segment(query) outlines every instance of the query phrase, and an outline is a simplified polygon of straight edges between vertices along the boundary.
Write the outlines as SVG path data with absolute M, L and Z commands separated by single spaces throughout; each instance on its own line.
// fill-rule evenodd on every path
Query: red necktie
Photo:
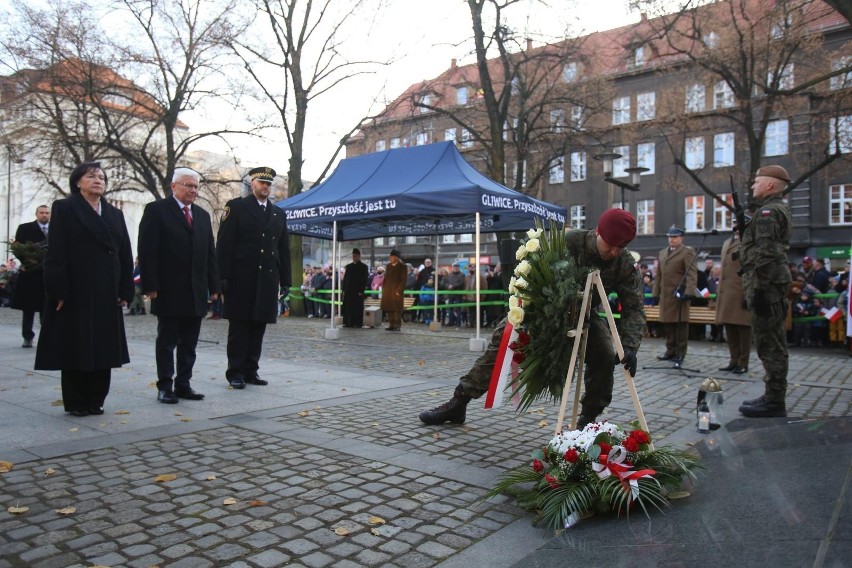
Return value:
M 192 219 L 189 206 L 185 206 L 183 209 L 184 214 L 187 221 L 190 227 L 192 227 Z

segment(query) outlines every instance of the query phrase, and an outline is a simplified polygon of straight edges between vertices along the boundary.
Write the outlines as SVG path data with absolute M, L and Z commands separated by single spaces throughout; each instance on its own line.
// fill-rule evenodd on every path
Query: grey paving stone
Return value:
M 254 566 L 258 566 L 262 568 L 275 568 L 283 565 L 288 562 L 291 558 L 290 556 L 279 550 L 275 549 L 270 549 L 249 557 L 246 560 Z
M 367 566 L 376 566 L 386 561 L 392 557 L 389 554 L 374 550 L 363 550 L 355 556 L 355 560 Z
M 318 551 L 301 557 L 300 562 L 311 568 L 322 568 L 329 565 L 334 562 L 334 558 Z
M 282 547 L 294 555 L 299 556 L 306 554 L 315 550 L 319 547 L 316 543 L 310 541 L 303 538 L 298 538 L 284 543 L 283 542 Z
M 455 551 L 454 549 L 436 542 L 425 542 L 416 548 L 417 551 L 434 558 L 445 558 L 453 554 Z

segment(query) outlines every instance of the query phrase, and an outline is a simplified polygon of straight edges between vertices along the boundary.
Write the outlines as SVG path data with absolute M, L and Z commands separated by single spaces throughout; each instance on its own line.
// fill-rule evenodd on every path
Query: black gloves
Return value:
M 624 348 L 624 358 L 619 361 L 616 353 L 615 360 L 615 365 L 623 364 L 630 374 L 631 377 L 635 377 L 635 374 L 637 370 L 637 365 L 638 363 L 636 353 L 635 351 L 629 348 Z
M 755 315 L 762 317 L 766 317 L 771 315 L 771 303 L 765 295 L 763 291 L 759 290 L 756 290 L 753 295 L 752 304 Z

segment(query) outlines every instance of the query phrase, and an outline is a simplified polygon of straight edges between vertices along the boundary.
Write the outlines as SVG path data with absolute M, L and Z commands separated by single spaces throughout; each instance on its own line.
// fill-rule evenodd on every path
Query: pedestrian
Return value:
M 637 369 L 637 354 L 644 332 L 646 322 L 642 299 L 642 281 L 637 265 L 632 256 L 625 248 L 636 236 L 636 220 L 629 212 L 619 209 L 609 209 L 600 218 L 595 230 L 569 230 L 565 237 L 567 249 L 579 266 L 600 270 L 602 282 L 607 293 L 617 292 L 623 306 L 621 336 L 625 356 L 621 362 L 633 377 Z M 615 353 L 607 321 L 600 316 L 592 316 L 590 323 L 586 357 L 585 390 L 582 399 L 582 408 L 577 427 L 581 429 L 596 419 L 611 402 L 612 396 Z M 448 422 L 462 425 L 466 418 L 466 407 L 471 399 L 478 398 L 488 390 L 500 343 L 507 321 L 505 316 L 496 327 L 485 352 L 477 360 L 467 374 L 462 376 L 452 398 L 447 402 L 433 409 L 422 412 L 418 418 L 425 424 L 436 425 Z M 600 312 L 594 308 L 592 314 Z
M 220 288 L 212 226 L 209 214 L 195 203 L 199 192 L 200 175 L 190 168 L 177 168 L 172 175 L 171 197 L 152 202 L 145 207 L 139 227 L 138 248 L 142 291 L 151 299 L 151 311 L 158 319 L 155 353 L 157 376 L 158 401 L 167 404 L 177 403 L 179 399 L 202 400 L 204 395 L 192 389 L 190 382 L 196 357 L 196 349 L 202 320 L 208 310 L 208 299 L 217 300 Z
M 289 240 L 284 212 L 268 200 L 276 172 L 267 166 L 249 170 L 251 194 L 245 197 L 233 199 L 226 204 L 218 233 L 217 256 L 222 291 L 225 295 L 224 316 L 229 322 L 227 350 L 228 364 L 226 376 L 230 386 L 235 389 L 243 389 L 246 384 L 267 385 L 268 381 L 261 379 L 258 374 L 263 339 L 267 324 L 277 322 L 279 289 L 289 290 L 291 283 Z
M 745 374 L 748 370 L 751 347 L 751 316 L 744 306 L 744 300 L 742 286 L 742 278 L 739 273 L 741 266 L 740 250 L 741 246 L 739 235 L 735 226 L 733 235 L 723 243 L 721 254 L 721 276 L 717 286 L 716 295 L 715 322 L 724 326 L 729 354 L 729 361 L 728 365 L 719 369 L 737 374 Z
M 75 416 L 102 415 L 104 403 L 110 388 L 111 370 L 129 362 L 122 308 L 133 298 L 133 261 L 130 240 L 122 212 L 108 203 L 104 196 L 108 178 L 98 162 L 86 162 L 75 167 L 69 178 L 70 197 L 55 201 L 51 210 L 50 243 L 44 261 L 44 278 L 47 301 L 43 325 L 38 341 L 35 363 L 36 370 L 60 370 L 64 410 Z
M 342 307 L 343 327 L 363 328 L 364 302 L 364 296 L 369 274 L 368 267 L 361 260 L 361 251 L 357 248 L 352 249 L 352 262 L 346 265 L 342 283 Z
M 405 264 L 401 262 L 399 250 L 393 249 L 389 254 L 389 259 L 382 282 L 381 308 L 388 318 L 388 331 L 401 331 L 401 317 L 404 306 L 403 292 L 407 276 L 407 270 Z
M 685 231 L 673 225 L 667 230 L 668 246 L 658 254 L 659 266 L 653 285 L 653 296 L 659 304 L 659 321 L 666 338 L 666 352 L 661 356 L 657 356 L 658 360 L 670 360 L 679 365 L 686 357 L 688 342 L 688 331 L 690 312 L 690 304 L 697 282 L 697 270 L 694 264 L 696 250 L 683 244 Z
M 134 291 L 134 296 L 132 301 L 128 308 L 127 316 L 146 315 L 146 309 L 144 301 L 144 295 L 142 291 L 141 280 L 141 273 L 139 265 L 138 255 L 135 261 L 133 273 Z
M 28 258 L 19 258 L 20 264 L 16 286 L 11 302 L 11 308 L 22 311 L 22 335 L 23 339 L 22 348 L 32 348 L 35 335 L 33 328 L 35 313 L 39 314 L 40 324 L 43 317 L 43 310 L 45 301 L 44 288 L 43 255 L 36 253 L 38 248 L 42 254 L 43 249 L 47 244 L 51 211 L 47 205 L 39 205 L 36 209 L 36 220 L 19 225 L 16 231 L 14 244 L 23 244 L 26 250 L 31 251 L 32 257 Z
M 752 318 L 752 333 L 758 356 L 764 367 L 764 394 L 756 399 L 745 401 L 738 409 L 746 417 L 786 417 L 786 402 L 788 355 L 784 324 L 787 307 L 787 295 L 792 279 L 786 264 L 792 227 L 792 216 L 783 199 L 783 192 L 790 180 L 786 170 L 777 164 L 758 168 L 753 186 L 752 218 L 746 225 L 742 237 L 741 254 L 743 278 L 743 289 Z

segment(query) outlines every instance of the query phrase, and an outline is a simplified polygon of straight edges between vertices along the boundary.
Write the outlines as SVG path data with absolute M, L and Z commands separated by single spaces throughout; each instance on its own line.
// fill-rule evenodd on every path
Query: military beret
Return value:
M 685 231 L 673 225 L 667 230 L 666 235 L 668 237 L 681 237 L 685 235 Z
M 274 169 L 267 167 L 260 167 L 251 169 L 248 173 L 252 181 L 257 180 L 264 182 L 271 183 L 273 182 L 276 175 L 276 173 Z
M 759 168 L 756 174 L 756 177 L 771 177 L 789 183 L 791 180 L 785 168 L 777 165 L 770 165 Z
M 597 229 L 599 235 L 608 245 L 616 247 L 624 247 L 636 237 L 636 220 L 629 212 L 621 209 L 608 209 L 600 218 L 598 222 Z

